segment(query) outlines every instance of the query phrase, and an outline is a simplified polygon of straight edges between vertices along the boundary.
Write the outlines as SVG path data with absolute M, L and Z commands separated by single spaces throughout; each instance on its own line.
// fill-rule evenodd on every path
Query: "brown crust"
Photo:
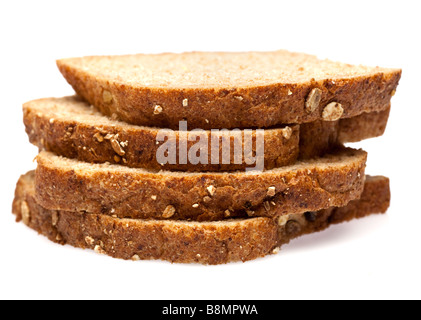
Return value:
M 159 146 L 156 139 L 159 129 L 155 128 L 132 126 L 105 118 L 91 108 L 78 97 L 43 99 L 29 102 L 25 104 L 23 108 L 26 131 L 31 142 L 42 150 L 49 151 L 62 156 L 92 163 L 106 163 L 119 164 L 134 168 L 143 168 L 155 170 L 198 171 L 210 171 L 214 172 L 244 170 L 248 166 L 243 159 L 243 164 L 216 165 L 168 164 L 162 165 L 156 161 L 156 156 Z M 290 127 L 292 131 L 287 139 L 284 135 L 288 129 L 271 129 L 265 130 L 265 168 L 269 170 L 275 168 L 292 164 L 296 162 L 297 158 L 306 159 L 322 156 L 332 150 L 339 143 L 355 142 L 382 135 L 388 121 L 389 109 L 385 111 L 364 114 L 357 117 L 333 122 L 318 121 L 300 126 L 296 125 Z M 127 141 L 127 145 L 123 148 L 125 153 L 123 157 L 117 154 L 110 140 L 103 139 L 108 134 L 117 135 L 120 142 Z M 253 151 L 256 152 L 256 132 L 253 130 Z M 208 130 L 206 134 L 210 143 L 212 133 Z M 187 149 L 188 151 L 195 142 L 189 142 Z M 234 159 L 233 153 L 234 149 L 231 145 L 231 159 Z M 66 117 L 58 116 L 62 112 L 66 112 Z M 72 117 L 71 107 L 76 109 Z M 76 120 L 85 115 L 85 120 Z M 180 132 L 175 130 L 178 139 Z M 220 149 L 220 158 L 223 153 Z M 177 155 L 179 150 L 177 142 Z
M 248 261 L 273 253 L 274 249 L 301 235 L 322 230 L 334 224 L 375 213 L 383 213 L 387 210 L 390 201 L 389 180 L 383 177 L 368 177 L 362 199 L 351 202 L 346 208 L 329 209 L 314 214 L 312 221 L 306 220 L 295 233 L 291 233 L 292 228 L 279 227 L 274 220 L 266 218 L 257 218 L 203 223 L 166 221 L 122 220 L 102 215 L 46 210 L 35 202 L 34 173 L 30 172 L 18 181 L 12 209 L 18 221 L 24 220 L 25 224 L 56 243 L 67 244 L 84 249 L 89 248 L 116 258 L 141 260 L 158 259 L 179 263 L 221 264 L 238 261 Z
M 123 81 L 119 82 L 108 79 L 97 78 L 94 74 L 75 66 L 74 59 L 57 61 L 60 71 L 78 94 L 97 107 L 108 116 L 114 115 L 125 122 L 141 125 L 177 129 L 180 121 L 187 120 L 191 127 L 204 129 L 221 128 L 265 128 L 294 123 L 300 124 L 321 120 L 324 108 L 332 102 L 340 103 L 344 111 L 341 118 L 351 118 L 366 112 L 375 112 L 387 109 L 401 77 L 401 70 L 379 68 L 370 75 L 358 76 L 358 70 L 356 76 L 336 79 L 325 79 L 317 81 L 312 79 L 302 83 L 282 83 L 256 87 L 204 88 L 157 88 L 137 87 Z M 316 88 L 321 89 L 321 104 L 311 113 L 305 110 L 306 101 L 311 91 Z M 155 105 L 162 106 L 163 111 L 158 115 L 153 112 Z M 182 103 L 187 98 L 190 106 L 186 109 Z M 110 98 L 104 102 L 104 91 Z M 241 102 L 237 97 L 242 97 Z
M 234 217 L 254 216 L 273 217 L 294 213 L 303 213 L 307 211 L 315 211 L 332 207 L 342 207 L 352 200 L 358 199 L 363 191 L 365 166 L 367 155 L 364 151 L 348 149 L 344 149 L 322 158 L 300 162 L 292 166 L 266 171 L 260 174 L 239 172 L 231 173 L 189 173 L 153 172 L 113 165 L 94 165 L 59 157 L 42 151 L 38 157 L 38 167 L 36 171 L 37 202 L 45 208 L 56 210 L 82 211 L 112 215 L 122 218 L 166 219 L 185 220 L 189 219 L 199 221 L 218 220 Z M 272 195 L 269 191 L 270 187 L 276 187 Z

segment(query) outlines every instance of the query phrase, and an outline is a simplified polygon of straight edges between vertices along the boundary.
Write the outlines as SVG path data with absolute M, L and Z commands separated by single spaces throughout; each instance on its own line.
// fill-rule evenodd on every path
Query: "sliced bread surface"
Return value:
M 333 208 L 315 213 L 309 213 L 302 215 L 292 215 L 279 221 L 267 218 L 242 219 L 219 222 L 197 222 L 120 219 L 102 215 L 52 210 L 45 209 L 35 201 L 35 175 L 32 171 L 20 178 L 16 190 L 13 211 L 18 221 L 22 221 L 31 228 L 55 242 L 86 249 L 92 249 L 99 253 L 122 259 L 143 260 L 159 259 L 177 263 L 197 263 L 213 265 L 239 261 L 248 261 L 277 252 L 280 246 L 301 235 L 323 230 L 333 224 L 373 214 L 386 212 L 390 202 L 389 179 L 382 177 L 367 177 L 364 192 L 360 200 L 351 201 L 345 208 Z
M 212 164 L 211 151 L 208 155 L 208 164 L 182 164 L 178 161 L 174 164 L 162 164 L 157 161 L 157 153 L 163 142 L 157 144 L 157 137 L 161 130 L 157 128 L 153 128 L 136 126 L 117 121 L 104 116 L 78 97 L 71 97 L 42 99 L 26 103 L 23 108 L 25 125 L 30 141 L 42 150 L 50 151 L 59 155 L 91 163 L 106 163 L 119 164 L 134 168 L 142 168 L 156 170 L 199 171 L 230 171 L 245 170 L 248 166 L 244 156 L 241 164 L 234 164 L 234 147 L 233 139 L 239 139 L 243 150 L 245 150 L 244 131 L 233 132 L 230 146 L 231 164 Z M 390 109 L 381 112 L 365 113 L 357 117 L 331 122 L 318 121 L 301 125 L 295 125 L 277 129 L 266 129 L 264 133 L 264 161 L 266 169 L 271 169 L 295 163 L 298 158 L 305 159 L 322 156 L 330 151 L 339 144 L 358 141 L 379 136 L 383 134 L 387 124 Z M 208 142 L 209 150 L 211 150 L 211 143 L 215 135 L 220 140 L 219 135 L 210 131 L 205 131 Z M 256 131 L 252 133 L 252 151 L 256 154 Z M 223 152 L 222 141 L 220 141 L 219 157 L 221 161 Z M 188 151 L 196 142 L 188 141 L 186 150 Z M 174 131 L 178 142 L 182 132 Z M 181 152 L 177 142 L 177 156 Z
M 387 109 L 394 94 L 401 76 L 401 70 L 372 67 L 358 66 L 318 59 L 314 56 L 310 55 L 285 51 L 269 52 L 220 53 L 198 52 L 174 54 L 111 56 L 100 56 L 64 59 L 56 61 L 60 71 L 78 94 L 97 107 L 106 115 L 113 116 L 133 124 L 177 129 L 180 120 L 187 120 L 191 127 L 204 129 L 221 128 L 264 128 L 286 124 L 306 123 L 318 120 L 335 120 L 357 116 L 365 112 L 381 111 Z
M 36 172 L 36 195 L 38 203 L 48 209 L 56 210 L 79 211 L 105 214 L 122 218 L 166 219 L 206 221 L 248 216 L 259 217 L 271 217 L 344 206 L 352 200 L 358 199 L 363 191 L 367 153 L 361 150 L 341 149 L 334 153 L 317 159 L 299 161 L 293 165 L 262 172 L 202 173 L 187 173 L 136 169 L 118 165 L 100 164 L 91 164 L 57 156 L 48 152 L 41 152 L 37 158 L 38 166 Z

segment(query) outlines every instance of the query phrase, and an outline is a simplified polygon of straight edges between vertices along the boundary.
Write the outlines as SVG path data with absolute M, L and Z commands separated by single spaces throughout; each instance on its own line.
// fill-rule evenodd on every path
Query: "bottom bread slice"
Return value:
M 21 177 L 17 185 L 13 207 L 13 212 L 17 217 L 17 221 L 23 221 L 26 225 L 55 242 L 62 244 L 68 244 L 76 247 L 94 249 L 97 253 L 106 254 L 115 258 L 138 260 L 160 259 L 178 263 L 197 263 L 213 265 L 239 261 L 248 261 L 277 252 L 280 246 L 299 236 L 323 230 L 331 225 L 377 213 L 385 213 L 390 203 L 389 179 L 384 177 L 367 177 L 364 192 L 360 200 L 354 200 L 345 207 L 285 216 L 277 220 L 266 218 L 255 218 L 208 222 L 171 221 L 120 219 L 104 215 L 48 210 L 38 205 L 35 199 L 34 172 L 30 172 Z

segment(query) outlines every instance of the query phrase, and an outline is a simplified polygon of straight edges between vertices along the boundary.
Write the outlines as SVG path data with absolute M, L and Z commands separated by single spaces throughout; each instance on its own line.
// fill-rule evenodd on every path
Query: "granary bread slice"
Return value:
M 286 216 L 280 223 L 268 218 L 258 218 L 231 220 L 220 222 L 196 222 L 118 219 L 103 215 L 79 213 L 66 211 L 47 210 L 38 204 L 35 199 L 34 173 L 30 172 L 19 180 L 13 205 L 13 211 L 18 221 L 22 221 L 31 228 L 55 242 L 62 244 L 68 244 L 76 247 L 93 249 L 98 253 L 106 254 L 115 258 L 139 260 L 159 259 L 179 263 L 221 264 L 238 261 L 247 261 L 277 252 L 279 247 L 294 238 L 305 234 L 320 231 L 334 224 L 366 216 L 373 213 L 385 213 L 390 203 L 389 179 L 382 177 L 367 177 L 364 192 L 360 200 L 351 201 L 345 208 L 332 208 L 318 212 Z
M 383 135 L 387 125 L 390 112 L 390 107 L 383 111 L 367 113 L 354 117 L 331 122 L 321 121 L 317 121 L 300 125 L 299 159 L 304 160 L 318 156 L 322 156 L 328 152 L 336 145 L 342 145 L 346 143 L 358 142 L 366 139 L 378 137 Z
M 353 117 L 366 112 L 380 111 L 388 108 L 401 76 L 401 70 L 358 66 L 318 59 L 311 55 L 283 51 L 271 52 L 219 53 L 197 52 L 178 54 L 104 56 L 64 59 L 57 62 L 60 71 L 78 94 L 97 107 L 105 114 L 134 124 L 177 129 L 180 120 L 187 120 L 191 127 L 204 129 L 221 128 L 235 128 L 270 127 L 282 124 L 312 122 L 318 120 L 334 120 Z
M 118 165 L 98 164 L 91 164 L 61 157 L 42 151 L 37 158 L 38 164 L 36 172 L 36 197 L 39 204 L 48 209 L 99 213 L 124 218 L 195 220 L 199 221 L 218 220 L 234 217 L 255 216 L 272 217 L 336 207 L 345 206 L 349 201 L 358 199 L 363 191 L 367 153 L 361 150 L 343 149 L 322 158 L 297 162 L 296 164 L 263 172 L 203 173 L 184 173 L 163 171 L 159 172 L 130 168 Z
M 25 125 L 30 141 L 42 150 L 47 150 L 62 156 L 92 163 L 109 163 L 120 164 L 135 168 L 141 168 L 157 170 L 204 171 L 227 171 L 244 170 L 248 167 L 244 157 L 241 164 L 233 163 L 235 146 L 231 145 L 231 164 L 212 164 L 210 151 L 207 164 L 168 164 L 163 165 L 157 161 L 157 153 L 162 143 L 157 144 L 157 134 L 161 132 L 159 128 L 140 127 L 113 120 L 104 116 L 78 97 L 72 97 L 42 99 L 26 103 L 23 108 Z M 358 141 L 382 135 L 388 122 L 389 109 L 380 112 L 366 113 L 359 116 L 332 122 L 318 121 L 301 125 L 293 125 L 285 128 L 273 129 L 266 129 L 264 133 L 264 162 L 266 170 L 295 163 L 298 158 L 305 159 L 321 156 L 339 144 Z M 244 151 L 244 131 L 232 132 L 233 137 L 239 137 Z M 209 142 L 209 151 L 214 133 L 207 131 L 206 136 Z M 253 152 L 256 153 L 256 131 L 253 131 Z M 188 142 L 187 151 L 197 142 Z M 181 133 L 175 130 L 174 134 L 179 138 Z M 218 151 L 222 159 L 222 147 Z M 177 154 L 181 151 L 177 147 Z
M 36 145 L 42 150 L 47 150 L 66 157 L 94 163 L 110 163 L 126 165 L 130 167 L 158 170 L 201 171 L 226 171 L 245 170 L 248 166 L 243 155 L 242 163 L 234 164 L 234 138 L 239 141 L 243 151 L 245 150 L 244 131 L 232 132 L 232 139 L 228 134 L 216 133 L 209 130 L 203 133 L 209 144 L 208 164 L 178 164 L 162 164 L 157 161 L 157 152 L 164 142 L 157 142 L 158 134 L 170 131 L 157 128 L 136 126 L 113 120 L 103 115 L 78 97 L 71 97 L 42 99 L 26 103 L 23 108 L 25 126 L 31 142 Z M 299 145 L 299 126 L 295 125 L 282 128 L 264 130 L 264 158 L 265 168 L 270 169 L 294 163 L 298 159 Z M 221 137 L 226 136 L 230 141 L 231 164 L 222 164 L 223 145 Z M 220 141 L 219 152 L 219 164 L 212 164 L 211 157 L 211 144 L 214 136 Z M 182 132 L 177 130 L 173 132 L 176 138 L 175 143 L 177 147 L 177 161 L 180 151 L 179 145 L 176 141 L 184 134 L 187 145 L 187 152 L 197 141 L 187 141 L 189 132 Z M 257 154 L 257 132 L 252 130 L 252 153 Z

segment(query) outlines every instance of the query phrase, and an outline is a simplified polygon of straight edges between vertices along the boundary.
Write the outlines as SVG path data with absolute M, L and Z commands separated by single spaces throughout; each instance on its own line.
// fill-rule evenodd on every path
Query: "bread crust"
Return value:
M 210 158 L 207 164 L 163 164 L 158 163 L 156 155 L 161 144 L 155 142 L 160 129 L 134 126 L 112 120 L 103 116 L 79 98 L 75 96 L 71 97 L 42 99 L 26 103 L 23 107 L 25 128 L 31 142 L 42 150 L 46 150 L 62 156 L 92 163 L 106 163 L 119 164 L 134 168 L 143 168 L 155 170 L 171 170 L 191 172 L 219 172 L 243 170 L 250 166 L 243 160 L 243 164 L 212 165 Z M 383 135 L 388 119 L 389 109 L 379 112 L 375 112 L 333 122 L 318 121 L 306 124 L 276 129 L 267 129 L 264 134 L 265 146 L 265 166 L 267 170 L 294 164 L 298 158 L 303 160 L 322 156 L 338 145 L 349 142 L 355 142 Z M 105 139 L 106 135 L 118 136 L 118 141 L 125 142 L 124 148 L 125 156 L 120 156 L 113 147 L 110 139 Z M 253 135 L 253 151 L 256 152 L 256 131 Z M 207 130 L 206 135 L 210 144 L 212 132 Z M 231 145 L 231 159 L 234 159 L 234 149 Z M 243 132 L 233 133 L 241 138 Z M 177 138 L 181 135 L 179 131 L 174 131 Z M 196 142 L 188 142 L 188 149 Z M 219 153 L 222 158 L 222 144 Z
M 258 173 L 235 172 L 231 173 L 196 173 L 154 172 L 114 165 L 95 165 L 64 158 L 42 151 L 37 159 L 38 165 L 36 172 L 36 195 L 38 203 L 49 210 L 85 211 L 91 213 L 98 213 L 125 218 L 192 220 L 198 221 L 219 220 L 235 217 L 272 217 L 344 206 L 352 200 L 358 199 L 363 192 L 367 154 L 362 150 L 343 149 L 325 157 L 298 163 L 294 165 Z
M 361 200 L 352 201 L 347 207 L 324 210 L 314 214 L 310 220 L 301 221 L 292 216 L 289 221 L 300 221 L 302 226 L 293 233 L 285 226 L 279 226 L 274 220 L 267 218 L 257 218 L 233 220 L 222 222 L 198 222 L 118 219 L 103 215 L 80 213 L 64 211 L 46 210 L 35 201 L 34 171 L 21 177 L 17 185 L 13 207 L 13 211 L 18 222 L 23 220 L 26 225 L 55 242 L 85 249 L 94 249 L 96 252 L 106 254 L 112 257 L 129 260 L 144 260 L 159 259 L 177 263 L 197 263 L 213 265 L 239 261 L 253 260 L 277 252 L 278 247 L 301 235 L 320 231 L 334 224 L 375 213 L 384 213 L 388 208 L 390 201 L 389 179 L 382 177 L 368 177 Z
M 204 129 L 221 128 L 267 128 L 287 124 L 299 124 L 322 120 L 324 108 L 332 102 L 338 102 L 344 110 L 340 118 L 351 118 L 363 113 L 383 111 L 389 107 L 391 99 L 398 85 L 402 71 L 398 69 L 370 68 L 370 72 L 359 73 L 357 66 L 354 74 L 341 76 L 343 65 L 338 65 L 336 73 L 340 76 L 315 79 L 313 74 L 309 73 L 308 79 L 294 82 L 285 80 L 264 85 L 236 87 L 232 84 L 226 86 L 183 88 L 159 87 L 148 87 L 135 84 L 123 77 L 107 78 L 101 75 L 101 71 L 90 68 L 89 61 L 96 57 L 65 59 L 57 61 L 58 68 L 77 93 L 109 116 L 116 116 L 125 122 L 141 125 L 177 129 L 179 122 L 186 119 L 191 127 Z M 321 103 L 310 113 L 306 107 L 306 102 L 311 92 L 317 88 L 321 93 Z M 303 54 L 295 54 L 308 57 L 314 66 L 321 62 Z M 154 114 L 155 106 L 162 108 L 162 112 Z M 183 106 L 183 101 L 189 101 L 188 108 Z M 292 55 L 283 51 L 279 55 Z M 111 61 L 113 57 L 106 57 Z M 298 68 L 294 73 L 299 73 Z

